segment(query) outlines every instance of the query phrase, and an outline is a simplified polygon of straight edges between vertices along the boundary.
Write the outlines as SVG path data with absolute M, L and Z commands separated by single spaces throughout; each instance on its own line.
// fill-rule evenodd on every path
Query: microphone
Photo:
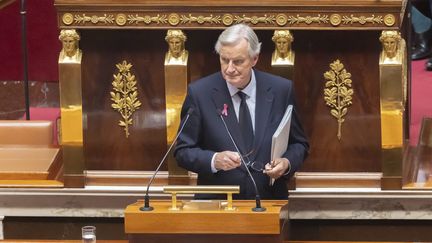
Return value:
M 261 201 L 258 189 L 255 181 L 248 167 L 248 166 L 244 160 L 242 155 L 228 128 L 226 123 L 222 115 L 222 111 L 218 110 L 217 110 L 219 117 L 220 117 L 229 136 L 231 141 L 240 157 L 241 161 L 244 165 L 253 184 L 255 191 L 256 196 L 255 199 L 256 203 L 256 207 L 252 208 L 252 211 L 257 212 L 262 212 L 266 210 L 266 208 L 262 207 L 261 206 Z
M 158 166 L 152 176 L 147 186 L 146 193 L 144 199 L 144 206 L 139 208 L 142 211 L 152 211 L 154 208 L 150 206 L 149 199 L 150 201 L 149 194 L 149 190 L 150 186 L 155 178 L 156 175 L 160 169 L 163 163 L 166 159 L 171 150 L 176 142 L 179 136 L 183 130 L 190 116 L 193 112 L 194 111 L 192 107 L 188 109 L 186 118 L 185 119 L 180 129 L 177 134 L 172 143 L 163 157 L 160 162 Z

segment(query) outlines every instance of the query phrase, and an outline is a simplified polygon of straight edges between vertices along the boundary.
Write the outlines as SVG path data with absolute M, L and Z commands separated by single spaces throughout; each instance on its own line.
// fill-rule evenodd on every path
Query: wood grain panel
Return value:
M 85 66 L 83 77 L 83 98 L 84 128 L 84 147 L 87 169 L 144 170 L 154 170 L 153 165 L 162 155 L 166 146 L 164 87 L 163 76 L 163 61 L 159 44 L 154 40 L 163 39 L 162 33 L 158 31 L 82 31 L 83 66 Z M 135 112 L 132 118 L 134 123 L 130 128 L 130 137 L 126 138 L 123 128 L 117 125 L 122 116 L 111 108 L 110 94 L 112 87 L 113 74 L 119 73 L 116 64 L 124 60 L 133 65 L 131 71 L 137 78 L 138 97 L 142 104 L 140 109 Z
M 296 52 L 296 63 L 294 77 L 298 103 L 306 132 L 310 140 L 311 150 L 310 156 L 305 163 L 302 171 L 340 172 L 375 172 L 380 171 L 380 136 L 379 81 L 378 58 L 380 50 L 378 38 L 380 33 L 376 31 L 363 32 L 359 31 L 331 32 L 315 31 L 294 31 L 295 40 L 294 45 Z M 342 138 L 339 142 L 337 135 L 337 121 L 330 113 L 330 108 L 325 105 L 323 91 L 325 82 L 323 74 L 330 69 L 329 64 L 338 59 L 345 65 L 346 70 L 352 74 L 354 92 L 352 105 L 348 109 L 348 113 L 342 126 Z
M 296 53 L 294 80 L 299 112 L 311 144 L 311 153 L 302 170 L 310 172 L 380 172 L 380 126 L 378 57 L 380 50 L 378 31 L 345 31 L 341 32 L 307 31 L 292 31 L 295 39 L 293 46 Z M 163 67 L 163 59 L 166 49 L 165 30 L 124 30 L 120 31 L 98 30 L 81 30 L 85 69 L 83 85 L 85 122 L 84 146 L 87 169 L 144 170 L 153 170 L 166 149 L 165 111 Z M 114 64 L 127 60 L 134 65 L 132 69 L 138 80 L 139 97 L 142 102 L 142 107 L 135 115 L 130 138 L 126 139 L 123 131 L 117 124 L 120 117 L 110 106 L 110 97 L 112 74 L 117 72 Z M 323 98 L 324 79 L 322 74 L 330 69 L 329 64 L 338 58 L 352 75 L 354 93 L 353 100 L 342 127 L 342 141 L 337 140 L 337 121 L 330 114 L 330 109 L 325 104 Z M 219 61 L 213 47 L 220 30 L 186 30 L 187 39 L 186 46 L 190 54 L 190 78 L 194 80 L 219 70 Z M 262 44 L 262 53 L 256 68 L 265 71 L 270 71 L 271 56 L 274 46 L 271 40 L 273 30 L 256 30 Z
M 235 201 L 233 206 L 237 209 L 233 211 L 217 210 L 185 210 L 173 211 L 169 209 L 171 206 L 171 201 L 153 201 L 154 210 L 145 212 L 138 210 L 144 203 L 141 201 L 128 206 L 125 211 L 125 232 L 129 234 L 138 234 L 142 233 L 155 234 L 252 234 L 259 235 L 263 234 L 280 235 L 279 218 L 280 209 L 288 202 L 284 201 L 263 201 L 262 204 L 267 210 L 263 212 L 254 212 L 251 210 L 255 205 L 255 201 Z
M 119 170 L 154 170 L 162 157 L 166 149 L 165 108 L 165 93 L 163 71 L 164 56 L 167 49 L 164 38 L 167 31 L 161 30 L 107 31 L 90 31 L 82 30 L 81 47 L 83 51 L 83 63 L 85 67 L 83 75 L 83 110 L 85 114 L 84 137 L 84 147 L 87 169 L 98 170 L 110 169 Z M 132 70 L 138 81 L 138 97 L 142 104 L 141 108 L 135 113 L 133 119 L 134 125 L 130 130 L 131 136 L 126 139 L 123 129 L 118 126 L 120 115 L 111 108 L 110 96 L 112 77 L 118 71 L 114 65 L 124 60 L 133 64 Z M 213 45 L 220 31 L 211 31 L 203 37 L 204 31 L 191 31 L 186 33 L 188 37 L 187 47 L 189 51 L 191 81 L 219 70 L 218 57 L 213 51 Z M 162 169 L 166 169 L 165 165 Z

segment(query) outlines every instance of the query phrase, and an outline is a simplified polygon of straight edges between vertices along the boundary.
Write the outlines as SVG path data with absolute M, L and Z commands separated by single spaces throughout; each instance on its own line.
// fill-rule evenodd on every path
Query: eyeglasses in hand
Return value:
M 257 172 L 263 172 L 265 168 L 265 166 L 262 162 L 254 161 L 250 161 L 249 156 L 254 152 L 252 149 L 252 151 L 244 155 L 241 155 L 244 160 L 245 161 L 247 166 Z

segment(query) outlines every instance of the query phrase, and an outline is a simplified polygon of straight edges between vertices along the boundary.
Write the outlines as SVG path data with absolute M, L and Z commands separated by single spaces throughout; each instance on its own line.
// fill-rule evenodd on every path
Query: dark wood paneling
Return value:
M 155 168 L 154 164 L 161 156 L 166 145 L 164 88 L 163 77 L 163 57 L 160 53 L 160 45 L 154 40 L 163 39 L 162 33 L 158 31 L 81 31 L 81 46 L 84 54 L 83 59 L 83 82 L 84 146 L 86 169 L 143 170 L 151 170 Z M 131 71 L 137 78 L 138 98 L 142 104 L 140 109 L 133 114 L 133 125 L 130 129 L 130 136 L 126 139 L 124 129 L 117 125 L 122 116 L 111 108 L 110 94 L 112 87 L 113 74 L 118 74 L 117 64 L 125 60 L 133 65 Z
M 295 51 L 295 61 L 294 80 L 298 109 L 311 146 L 310 154 L 301 171 L 314 172 L 381 172 L 381 146 L 379 82 L 379 70 L 378 59 L 381 49 L 379 39 L 380 31 L 310 31 L 292 30 L 294 38 L 293 47 Z M 323 74 L 330 69 L 329 64 L 337 59 L 344 64 L 346 70 L 352 74 L 353 88 L 354 92 L 352 105 L 348 107 L 348 113 L 342 126 L 342 138 L 340 142 L 337 137 L 337 121 L 330 113 L 330 108 L 325 104 L 323 91 L 325 82 Z M 273 31 L 264 31 L 258 30 L 257 33 L 262 43 L 262 52 L 256 68 L 270 72 L 271 54 L 274 48 L 271 38 Z
M 87 169 L 100 170 L 154 170 L 162 157 L 167 147 L 166 142 L 165 98 L 164 77 L 164 58 L 167 47 L 164 38 L 166 34 L 165 30 L 86 31 L 82 30 L 81 47 L 84 53 L 83 94 L 84 128 L 84 149 Z M 136 76 L 138 83 L 139 100 L 142 104 L 141 108 L 135 113 L 133 118 L 134 126 L 130 128 L 130 137 L 125 139 L 124 130 L 117 125 L 121 115 L 112 109 L 110 97 L 112 75 L 118 72 L 115 65 L 124 60 L 133 64 L 132 71 Z M 191 31 L 186 33 L 188 37 L 187 48 L 190 53 L 189 60 L 191 81 L 219 70 L 218 58 L 212 49 L 219 31 Z M 165 165 L 162 169 L 166 169 Z
M 153 170 L 166 150 L 165 105 L 163 66 L 166 47 L 164 30 L 81 30 L 82 37 L 81 44 L 84 54 L 83 94 L 84 120 L 84 146 L 87 169 L 146 170 Z M 378 58 L 380 50 L 379 31 L 298 31 L 293 31 L 295 40 L 293 46 L 296 53 L 294 80 L 299 111 L 311 144 L 311 153 L 301 171 L 342 172 L 373 172 L 380 171 L 380 123 Z M 138 89 L 142 107 L 134 114 L 134 125 L 130 130 L 131 136 L 126 140 L 123 130 L 117 125 L 120 115 L 111 108 L 110 96 L 112 75 L 117 72 L 115 65 L 125 59 L 134 65 L 132 69 L 138 80 Z M 329 64 L 336 60 L 340 60 L 352 75 L 354 93 L 353 103 L 349 108 L 342 127 L 342 141 L 337 140 L 337 120 L 330 115 L 330 109 L 326 106 L 323 97 L 324 81 L 323 74 L 330 69 Z M 190 78 L 194 80 L 219 70 L 219 62 L 213 46 L 221 30 L 186 30 L 187 39 L 186 47 L 189 51 Z M 273 30 L 256 30 L 262 43 L 262 52 L 257 68 L 269 72 L 271 56 L 274 46 L 271 40 Z
M 296 53 L 296 65 L 294 77 L 298 103 L 306 132 L 310 140 L 311 152 L 301 171 L 342 172 L 373 172 L 380 171 L 380 151 L 381 145 L 379 83 L 378 57 L 380 50 L 380 44 L 378 40 L 380 32 L 376 31 L 363 32 L 357 31 L 332 32 L 317 31 L 295 31 L 294 35 L 295 39 L 294 46 Z M 352 74 L 352 81 L 354 93 L 352 104 L 349 108 L 342 127 L 342 138 L 339 142 L 337 135 L 337 121 L 330 113 L 330 107 L 326 106 L 323 93 L 325 81 L 323 74 L 330 69 L 329 64 L 338 59 L 343 63 L 347 71 Z

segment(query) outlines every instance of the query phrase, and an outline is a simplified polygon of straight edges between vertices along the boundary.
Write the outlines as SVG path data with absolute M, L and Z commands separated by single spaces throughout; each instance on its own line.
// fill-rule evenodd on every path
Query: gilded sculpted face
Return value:
M 398 42 L 395 37 L 388 37 L 384 39 L 382 43 L 383 45 L 384 51 L 388 57 L 392 58 L 396 56 L 397 52 Z
M 290 43 L 288 39 L 283 37 L 279 37 L 275 42 L 276 48 L 279 54 L 279 55 L 283 57 L 287 55 L 288 51 L 289 51 Z
M 170 52 L 173 57 L 177 58 L 181 56 L 183 49 L 183 42 L 180 38 L 176 37 L 173 37 L 169 39 L 168 42 Z
M 62 41 L 63 49 L 66 55 L 70 57 L 71 57 L 76 54 L 77 48 L 77 41 L 71 36 L 65 36 Z
M 232 45 L 222 46 L 220 50 L 220 57 L 221 71 L 224 78 L 227 82 L 236 87 L 240 89 L 246 87 L 250 80 L 251 76 L 252 69 L 258 61 L 258 56 L 250 57 L 248 49 L 250 44 L 243 38 L 238 44 Z

